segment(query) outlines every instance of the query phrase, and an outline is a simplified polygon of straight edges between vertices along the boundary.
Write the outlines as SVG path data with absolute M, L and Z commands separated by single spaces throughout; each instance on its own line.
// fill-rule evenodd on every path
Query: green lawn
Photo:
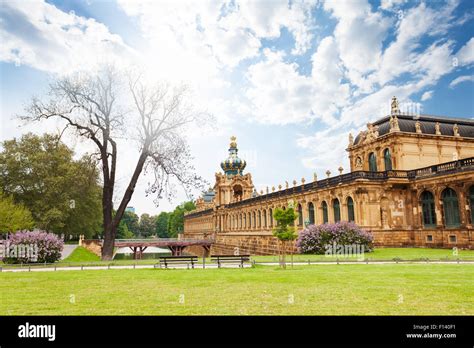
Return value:
M 89 262 L 100 261 L 100 257 L 85 248 L 81 246 L 78 246 L 68 257 L 61 261 L 62 262 Z
M 299 315 L 474 315 L 474 264 L 400 264 L 360 265 L 328 265 L 300 266 L 284 270 L 271 266 L 259 266 L 243 269 L 216 269 L 174 270 L 146 269 L 141 270 L 63 271 L 50 272 L 0 273 L 0 315 L 214 315 Z

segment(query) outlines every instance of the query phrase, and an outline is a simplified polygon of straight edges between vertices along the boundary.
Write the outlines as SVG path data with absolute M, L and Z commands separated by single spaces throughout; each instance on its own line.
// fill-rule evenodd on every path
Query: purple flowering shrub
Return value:
M 34 262 L 43 263 L 53 263 L 61 258 L 61 252 L 63 249 L 63 241 L 55 234 L 40 230 L 30 231 L 19 231 L 11 235 L 6 242 L 6 248 L 3 261 L 6 263 L 30 263 Z
M 325 254 L 326 249 L 326 245 L 331 245 L 335 243 L 339 245 L 347 245 L 356 244 L 364 246 L 365 252 L 369 252 L 372 251 L 373 245 L 373 237 L 371 233 L 363 230 L 353 222 L 348 222 L 343 221 L 335 223 L 328 223 L 320 225 L 310 225 L 302 231 L 300 233 L 297 240 L 296 245 L 298 249 L 301 253 Z

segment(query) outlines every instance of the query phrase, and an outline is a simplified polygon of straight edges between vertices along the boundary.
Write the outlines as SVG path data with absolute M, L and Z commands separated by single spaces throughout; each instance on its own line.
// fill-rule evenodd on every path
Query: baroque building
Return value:
M 184 237 L 189 238 L 214 238 L 213 254 L 235 252 L 257 254 L 277 254 L 276 238 L 272 236 L 274 208 L 293 206 L 300 216 L 294 223 L 299 231 L 307 225 L 341 221 L 352 221 L 373 233 L 375 245 L 396 247 L 405 246 L 474 248 L 474 120 L 424 115 L 410 115 L 399 112 L 397 99 L 392 97 L 391 114 L 367 125 L 367 129 L 359 133 L 355 138 L 349 133 L 348 152 L 351 172 L 343 174 L 343 169 L 339 167 L 339 175 L 331 176 L 328 170 L 326 178 L 318 179 L 315 173 L 312 182 L 306 182 L 304 178 L 256 193 L 250 173 L 243 173 L 247 163 L 238 157 L 236 138 L 232 136 L 229 151 L 229 157 L 221 163 L 222 173 L 216 173 L 214 187 L 196 202 L 196 210 L 186 214 L 184 219 Z

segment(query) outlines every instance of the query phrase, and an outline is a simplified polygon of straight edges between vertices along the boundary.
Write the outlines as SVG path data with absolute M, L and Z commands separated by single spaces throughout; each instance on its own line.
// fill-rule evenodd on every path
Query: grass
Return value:
M 334 265 L 300 266 L 284 270 L 271 266 L 259 266 L 244 269 L 168 270 L 153 269 L 127 270 L 76 271 L 0 273 L 0 291 L 3 299 L 0 303 L 0 315 L 256 315 L 474 315 L 474 265 L 466 264 L 396 264 L 370 265 Z
M 81 246 L 76 247 L 73 251 L 68 257 L 61 261 L 62 262 L 89 262 L 100 261 L 100 257 L 87 249 Z

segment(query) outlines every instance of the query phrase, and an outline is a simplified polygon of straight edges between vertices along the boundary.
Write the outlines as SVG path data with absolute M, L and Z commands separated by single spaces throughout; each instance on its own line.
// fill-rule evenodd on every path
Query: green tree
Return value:
M 286 268 L 286 256 L 288 245 L 291 242 L 295 240 L 297 236 L 295 232 L 294 223 L 298 216 L 294 209 L 290 207 L 286 209 L 276 208 L 274 211 L 273 216 L 277 224 L 273 231 L 273 235 L 278 238 L 279 242 L 279 261 L 281 267 Z
M 193 201 L 189 201 L 182 204 L 176 207 L 174 211 L 170 214 L 168 222 L 168 233 L 170 237 L 175 238 L 180 233 L 184 232 L 184 213 L 195 209 L 195 205 Z
M 130 211 L 125 211 L 121 221 L 122 221 L 126 224 L 129 231 L 135 236 L 140 236 L 139 219 L 138 215 Z
M 160 238 L 167 238 L 169 237 L 168 232 L 168 223 L 170 216 L 171 213 L 165 212 L 161 212 L 156 218 L 155 224 L 156 228 L 156 235 Z
M 27 208 L 20 204 L 15 204 L 12 196 L 4 196 L 0 191 L 0 233 L 6 233 L 13 232 L 24 229 L 30 229 L 34 226 L 34 222 L 32 216 L 30 212 Z
M 121 221 L 117 229 L 117 239 L 132 239 L 134 238 L 134 234 L 129 230 L 126 223 L 122 220 Z
M 74 160 L 73 151 L 60 141 L 58 136 L 47 134 L 40 136 L 29 133 L 25 135 L 20 139 L 7 140 L 2 143 L 3 149 L 0 153 L 0 184 L 5 194 L 13 196 L 14 201 L 23 205 L 30 210 L 36 227 L 57 233 L 76 235 L 84 234 L 89 237 L 99 231 L 102 219 L 101 202 L 101 190 L 98 184 L 98 172 L 94 161 L 88 157 L 84 157 L 79 160 Z
M 140 216 L 139 226 L 140 234 L 144 238 L 152 236 L 155 232 L 156 228 L 155 226 L 155 222 L 156 218 L 146 213 L 145 213 Z

